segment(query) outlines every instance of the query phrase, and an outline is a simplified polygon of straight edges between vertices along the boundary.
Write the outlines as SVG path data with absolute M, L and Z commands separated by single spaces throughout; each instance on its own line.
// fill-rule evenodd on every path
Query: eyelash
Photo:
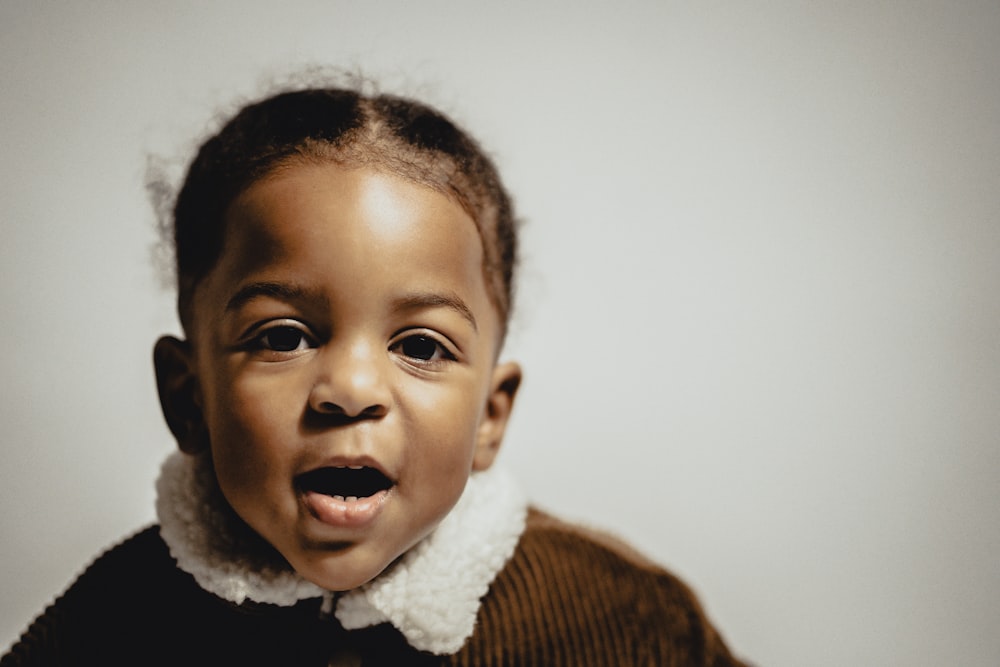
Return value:
M 410 332 L 392 344 L 389 349 L 398 352 L 408 360 L 419 365 L 429 366 L 457 360 L 456 355 L 445 345 L 427 332 Z M 409 354 L 403 349 L 407 343 L 425 346 L 432 345 L 431 358 L 426 359 L 419 355 L 417 351 L 411 349 Z M 420 350 L 421 353 L 428 350 Z
M 288 323 L 279 323 L 260 330 L 250 339 L 248 345 L 251 349 L 281 354 L 289 354 L 299 352 L 309 348 L 316 347 L 316 342 L 307 332 L 298 327 Z M 274 341 L 269 338 L 277 334 L 290 334 L 298 336 L 296 344 L 289 349 L 277 349 Z M 289 347 L 284 344 L 283 348 Z M 301 346 L 305 344 L 305 349 Z
M 318 345 L 315 339 L 300 327 L 288 322 L 281 322 L 258 329 L 248 341 L 247 348 L 267 353 L 286 355 L 298 353 Z M 388 350 L 398 352 L 410 362 L 424 366 L 429 366 L 457 360 L 457 356 L 448 347 L 429 332 L 419 331 L 408 333 L 394 341 Z M 291 334 L 297 337 L 294 346 L 288 344 L 277 346 L 271 337 L 277 334 Z M 418 345 L 422 348 L 412 349 L 412 345 Z M 408 344 L 411 348 L 408 353 L 405 348 Z M 423 355 L 429 352 L 430 356 L 425 359 Z

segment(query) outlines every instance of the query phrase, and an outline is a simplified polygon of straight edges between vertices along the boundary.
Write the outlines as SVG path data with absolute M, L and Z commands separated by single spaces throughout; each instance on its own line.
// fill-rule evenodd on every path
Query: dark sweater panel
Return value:
M 456 655 L 437 656 L 417 651 L 389 624 L 347 633 L 334 618 L 321 615 L 319 599 L 307 600 L 289 608 L 250 602 L 237 606 L 202 590 L 191 576 L 177 568 L 155 526 L 142 531 L 99 557 L 29 628 L 0 663 L 0 667 L 47 665 L 242 665 L 327 665 L 331 655 L 339 651 L 362 656 L 366 667 L 386 665 L 448 665 L 458 667 L 625 665 L 722 667 L 737 664 L 705 616 L 696 598 L 681 581 L 613 539 L 559 521 L 533 509 L 513 558 L 498 575 L 481 605 L 474 634 Z

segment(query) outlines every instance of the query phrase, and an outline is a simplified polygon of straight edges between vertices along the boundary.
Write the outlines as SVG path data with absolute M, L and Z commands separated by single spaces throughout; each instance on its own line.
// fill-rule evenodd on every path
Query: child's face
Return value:
M 223 253 L 195 291 L 188 367 L 196 403 L 200 406 L 220 487 L 235 511 L 278 550 L 302 576 L 329 590 L 347 590 L 371 580 L 434 528 L 456 503 L 472 470 L 488 468 L 496 454 L 520 375 L 516 365 L 495 363 L 501 328 L 483 277 L 483 254 L 476 226 L 459 205 L 432 189 L 368 168 L 350 169 L 331 164 L 302 164 L 279 171 L 249 187 L 230 207 Z

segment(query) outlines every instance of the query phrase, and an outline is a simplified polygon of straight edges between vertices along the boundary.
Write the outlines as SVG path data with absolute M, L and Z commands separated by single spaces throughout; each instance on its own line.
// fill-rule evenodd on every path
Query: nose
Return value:
M 385 376 L 385 364 L 388 360 L 384 352 L 381 356 L 378 349 L 365 343 L 327 345 L 319 354 L 317 360 L 319 370 L 309 396 L 309 407 L 316 413 L 353 419 L 358 418 L 374 418 L 385 416 L 392 397 Z

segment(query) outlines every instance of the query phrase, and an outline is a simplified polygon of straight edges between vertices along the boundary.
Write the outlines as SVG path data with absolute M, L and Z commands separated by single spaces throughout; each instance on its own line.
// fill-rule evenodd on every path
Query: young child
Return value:
M 498 362 L 511 308 L 517 245 L 511 202 L 491 162 L 474 141 L 438 112 L 410 100 L 338 89 L 308 89 L 283 93 L 245 107 L 199 149 L 176 200 L 173 221 L 180 319 L 186 339 L 165 336 L 155 344 L 154 359 L 162 410 L 180 449 L 165 462 L 157 485 L 159 522 L 101 555 L 29 628 L 0 665 L 737 665 L 691 592 L 674 577 L 614 540 L 561 522 L 527 505 L 511 480 L 493 466 L 521 379 L 518 365 Z

